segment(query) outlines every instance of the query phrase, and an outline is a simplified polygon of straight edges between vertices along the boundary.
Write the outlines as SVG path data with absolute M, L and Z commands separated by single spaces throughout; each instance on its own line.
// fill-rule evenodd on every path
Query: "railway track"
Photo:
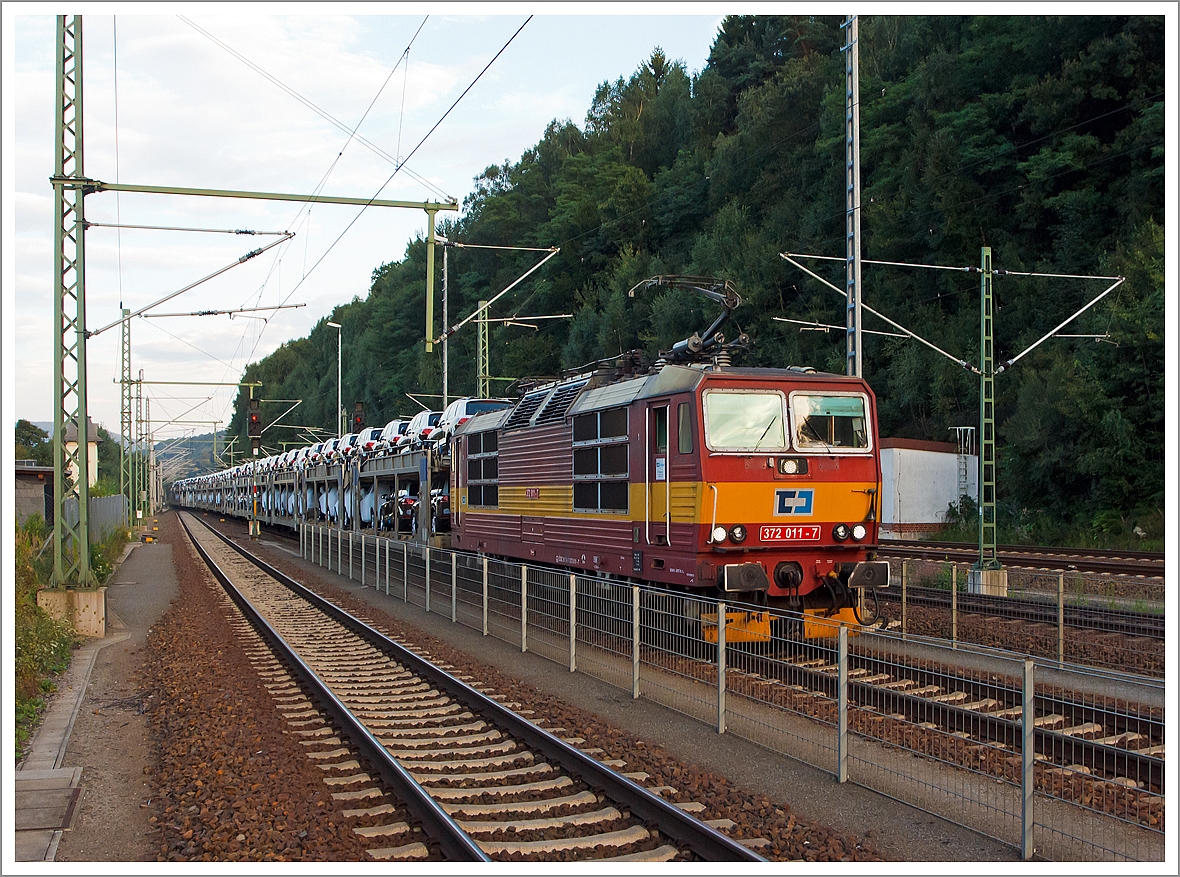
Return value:
M 355 801 L 356 833 L 375 840 L 368 855 L 382 859 L 418 859 L 534 861 L 763 861 L 759 854 L 685 811 L 704 808 L 673 804 L 625 776 L 578 748 L 581 740 L 563 729 L 546 730 L 522 717 L 471 680 L 459 678 L 337 608 L 221 536 L 186 515 L 181 518 L 199 553 L 273 654 L 254 649 L 272 696 L 337 795 Z
M 866 644 L 850 649 L 847 685 L 848 729 L 860 735 L 1019 783 L 1023 742 L 1021 680 L 987 677 L 975 682 L 963 678 L 960 671 L 915 656 L 899 667 L 895 642 L 879 648 L 865 635 Z M 1126 704 L 1087 698 L 1079 700 L 1041 686 L 1033 701 L 1034 782 L 1038 790 L 1081 801 L 1134 822 L 1162 827 L 1164 800 L 1164 730 L 1162 710 L 1136 713 Z M 839 681 L 836 651 L 826 646 L 810 646 L 799 654 L 776 657 L 751 651 L 730 657 L 726 680 L 727 690 L 835 724 Z M 712 683 L 715 671 L 708 660 L 680 659 L 672 670 Z
M 1064 604 L 1063 609 L 1063 622 L 1068 627 L 1163 640 L 1166 632 L 1166 620 L 1162 613 L 1148 613 L 1119 610 L 1113 611 L 1104 607 Z M 1006 618 L 1016 618 L 1035 623 L 1053 624 L 1057 622 L 1057 602 L 990 595 L 957 593 L 956 600 L 959 612 Z M 951 591 L 935 588 L 908 586 L 906 598 L 910 605 L 950 609 L 952 602 Z M 900 588 L 878 590 L 877 597 L 882 604 L 900 604 L 901 598 Z
M 1165 557 L 1163 552 L 1101 551 L 1090 549 L 1046 548 L 1005 545 L 997 547 L 998 559 L 1006 566 L 1034 569 L 1100 573 L 1155 578 L 1163 578 L 1165 574 Z M 935 561 L 972 562 L 978 558 L 978 547 L 960 542 L 913 541 L 881 539 L 879 544 L 881 557 L 911 558 Z

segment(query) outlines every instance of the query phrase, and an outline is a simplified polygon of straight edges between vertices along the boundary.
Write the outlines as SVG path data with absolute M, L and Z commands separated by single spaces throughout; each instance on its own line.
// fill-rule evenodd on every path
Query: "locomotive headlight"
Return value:
M 747 538 L 747 530 L 745 526 L 739 524 L 730 528 L 729 533 L 730 539 L 735 543 L 741 543 Z
M 715 543 L 719 543 L 725 540 L 727 533 L 723 526 L 716 526 L 712 532 L 712 541 Z
M 806 458 L 779 457 L 777 464 L 777 470 L 779 474 L 788 475 L 805 475 L 809 472 Z
M 862 524 L 858 523 L 852 527 L 852 538 L 856 541 L 863 541 L 867 534 L 867 528 Z
M 832 532 L 832 536 L 835 541 L 842 542 L 846 541 L 849 537 L 850 533 L 848 526 L 842 523 L 834 526 Z

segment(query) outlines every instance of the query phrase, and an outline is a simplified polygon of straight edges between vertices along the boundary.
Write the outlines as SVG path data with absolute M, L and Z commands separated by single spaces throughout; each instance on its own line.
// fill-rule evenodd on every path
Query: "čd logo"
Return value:
M 811 516 L 813 509 L 813 489 L 776 489 L 774 516 Z

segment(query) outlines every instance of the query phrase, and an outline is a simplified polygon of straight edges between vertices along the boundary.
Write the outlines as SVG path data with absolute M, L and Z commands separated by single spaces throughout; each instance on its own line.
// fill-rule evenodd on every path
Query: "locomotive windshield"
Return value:
M 869 449 L 869 439 L 865 400 L 863 396 L 826 395 L 795 393 L 791 395 L 791 407 L 794 429 L 793 435 L 795 446 L 800 449 L 823 449 L 836 447 L 854 449 Z
M 777 391 L 719 391 L 708 391 L 704 395 L 705 430 L 708 447 L 717 450 L 751 451 L 780 450 L 786 447 L 786 431 L 784 425 L 784 399 Z

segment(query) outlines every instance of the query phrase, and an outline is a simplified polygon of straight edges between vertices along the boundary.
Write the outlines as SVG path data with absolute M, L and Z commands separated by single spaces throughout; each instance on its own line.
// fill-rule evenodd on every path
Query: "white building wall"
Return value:
M 88 487 L 93 487 L 98 479 L 98 448 L 96 442 L 88 442 Z M 72 459 L 66 468 L 74 483 L 77 484 L 79 475 L 79 467 Z M 72 455 L 77 447 L 77 443 L 73 441 L 66 441 L 65 446 L 68 454 Z
M 882 491 L 881 512 L 882 535 L 888 538 L 901 538 L 907 533 L 929 532 L 944 524 L 948 504 L 958 502 L 960 492 L 959 475 L 959 455 L 952 453 L 904 448 L 882 448 L 881 453 L 882 475 Z M 967 495 L 975 497 L 977 493 L 978 456 L 974 455 L 964 456 L 967 470 Z

